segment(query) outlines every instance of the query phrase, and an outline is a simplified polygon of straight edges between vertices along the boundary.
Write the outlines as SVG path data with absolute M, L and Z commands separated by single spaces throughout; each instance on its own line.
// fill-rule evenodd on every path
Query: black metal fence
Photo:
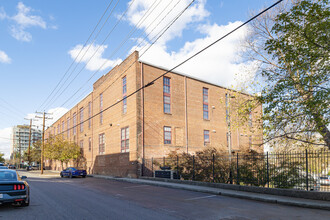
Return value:
M 165 167 L 176 173 L 181 179 L 186 180 L 233 184 L 262 187 L 277 188 L 297 189 L 301 190 L 330 191 L 330 162 L 329 158 L 330 154 L 328 150 L 310 151 L 306 151 L 302 152 L 271 153 L 261 154 L 245 154 L 225 155 L 215 154 L 207 156 L 200 154 L 193 155 L 187 154 L 183 154 L 179 156 L 175 156 L 159 158 L 153 158 L 144 160 L 143 171 L 143 176 L 154 177 L 155 171 Z

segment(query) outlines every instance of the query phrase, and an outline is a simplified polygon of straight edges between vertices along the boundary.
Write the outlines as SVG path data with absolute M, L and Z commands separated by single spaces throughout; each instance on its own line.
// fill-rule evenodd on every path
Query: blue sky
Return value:
M 5 0 L 0 0 L 0 119 L 0 151 L 9 156 L 10 136 L 10 128 L 15 125 L 29 123 L 24 118 L 33 117 L 35 111 L 54 112 L 54 121 L 92 90 L 92 84 L 101 76 L 106 73 L 135 49 L 140 50 L 142 60 L 170 68 L 247 20 L 251 11 L 258 11 L 274 2 L 270 0 L 196 0 L 164 34 L 157 42 L 146 51 L 150 44 L 161 30 L 191 2 L 187 0 L 171 0 L 166 1 L 156 0 L 113 1 L 69 0 L 46 1 L 34 0 L 25 1 Z M 236 74 L 249 64 L 244 62 L 238 57 L 239 45 L 248 30 L 244 28 L 205 52 L 191 62 L 176 70 L 226 87 L 234 84 Z M 59 86 L 52 95 L 58 94 L 50 97 L 52 91 L 67 71 L 72 62 L 72 67 L 64 78 L 67 83 Z M 108 6 L 109 7 L 99 25 L 85 47 L 83 46 Z M 80 56 L 73 62 L 82 48 Z M 132 35 L 128 33 L 136 27 Z M 76 76 L 72 84 L 67 84 Z M 40 122 L 34 123 L 40 126 Z

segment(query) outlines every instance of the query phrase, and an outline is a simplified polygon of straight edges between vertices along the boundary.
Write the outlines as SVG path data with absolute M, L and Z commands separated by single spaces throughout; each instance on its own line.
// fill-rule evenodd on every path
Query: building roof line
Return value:
M 186 77 L 200 82 L 205 83 L 218 87 L 228 90 L 236 92 L 249 96 L 255 96 L 250 94 L 243 92 L 228 88 L 224 86 L 213 83 L 209 81 L 204 80 L 197 77 L 192 76 L 185 73 L 183 73 L 179 71 L 173 71 L 173 70 L 169 72 L 172 73 Z M 143 61 L 139 59 L 139 62 L 156 68 L 163 69 L 165 71 L 169 71 L 170 69 L 163 66 L 153 64 L 149 62 Z

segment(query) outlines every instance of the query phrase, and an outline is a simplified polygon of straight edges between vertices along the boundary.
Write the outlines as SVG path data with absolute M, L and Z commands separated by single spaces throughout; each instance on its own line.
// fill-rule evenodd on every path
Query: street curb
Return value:
M 186 190 L 225 196 L 258 201 L 263 202 L 292 206 L 307 208 L 326 210 L 330 210 L 330 202 L 326 201 L 319 201 L 307 199 L 294 198 L 290 197 L 276 196 L 266 194 L 262 194 L 246 192 L 224 189 L 208 187 L 203 186 L 187 185 L 180 183 L 176 183 L 160 182 L 152 180 L 146 180 L 126 178 L 120 178 L 108 176 L 92 175 L 86 175 L 89 177 L 119 181 L 124 182 L 152 185 L 157 186 L 178 189 Z

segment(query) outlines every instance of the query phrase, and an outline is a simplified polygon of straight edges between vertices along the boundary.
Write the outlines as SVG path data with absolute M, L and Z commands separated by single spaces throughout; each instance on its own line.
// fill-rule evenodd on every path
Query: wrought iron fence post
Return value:
M 212 172 L 213 178 L 212 179 L 214 183 L 215 180 L 215 168 L 214 170 L 215 162 L 215 157 L 213 153 L 212 158 Z
M 267 152 L 267 185 L 269 189 L 269 164 L 268 151 Z
M 179 176 L 179 158 L 177 154 L 177 176 Z
M 239 182 L 239 163 L 238 158 L 239 160 L 238 152 L 237 155 L 237 185 L 241 184 Z
M 152 170 L 152 177 L 154 177 L 153 166 L 153 157 L 151 158 Z
M 306 190 L 308 191 L 309 186 L 308 185 L 308 152 L 306 148 Z
M 193 178 L 192 176 L 194 182 L 195 179 L 195 158 L 193 154 Z
M 142 159 L 142 164 L 141 168 L 142 166 L 141 172 L 141 176 L 144 176 L 144 170 L 145 162 L 143 157 Z

